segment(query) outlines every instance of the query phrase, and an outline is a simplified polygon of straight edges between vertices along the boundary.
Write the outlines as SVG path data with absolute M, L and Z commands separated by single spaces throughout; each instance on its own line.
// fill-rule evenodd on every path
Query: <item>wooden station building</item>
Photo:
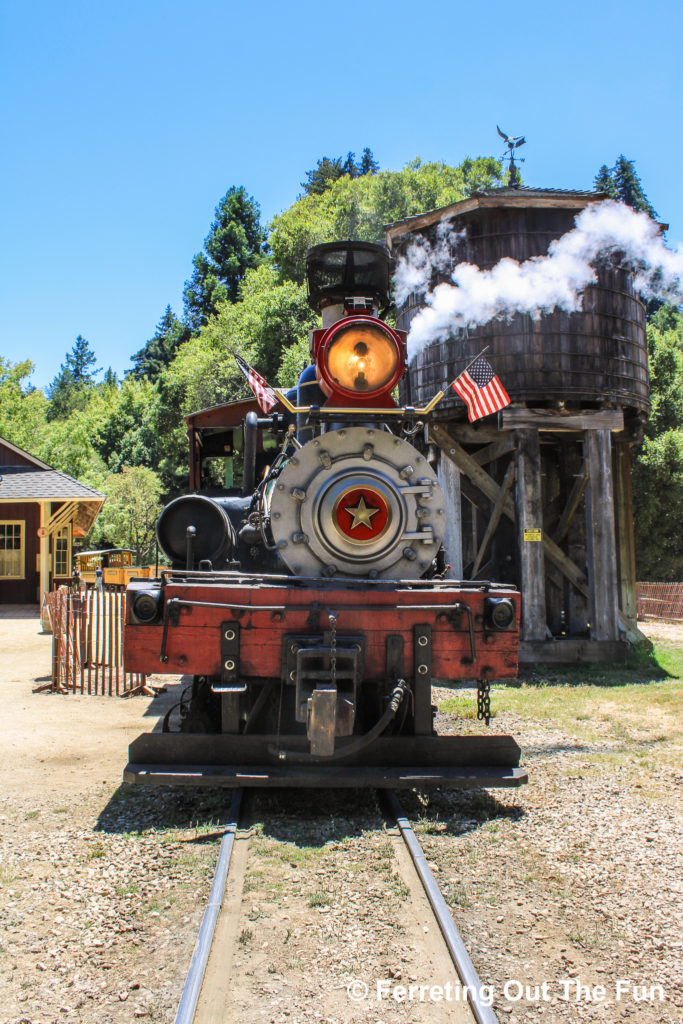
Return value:
M 56 585 L 70 582 L 72 570 L 72 545 L 74 538 L 85 536 L 91 527 L 105 499 L 103 494 L 58 471 L 4 439 L 0 437 L 0 603 L 25 604 L 42 603 L 43 595 Z
M 468 329 L 454 328 L 447 340 L 428 344 L 411 362 L 408 403 L 420 406 L 488 346 L 487 357 L 510 395 L 511 405 L 498 414 L 469 425 L 464 405 L 453 389 L 437 408 L 430 432 L 449 509 L 446 549 L 453 577 L 514 582 L 522 593 L 522 661 L 570 662 L 619 658 L 637 638 L 631 476 L 631 448 L 640 442 L 649 406 L 644 306 L 628 270 L 606 260 L 597 267 L 597 281 L 585 290 L 580 311 L 571 314 L 557 310 L 534 319 L 521 314 Z M 507 187 L 474 194 L 464 201 L 387 226 L 385 238 L 396 258 L 421 236 L 436 246 L 447 224 L 451 264 L 433 275 L 432 286 L 448 279 L 454 265 L 464 261 L 488 270 L 505 256 L 520 261 L 547 254 L 551 242 L 574 227 L 575 217 L 589 204 L 606 198 L 596 193 Z M 423 294 L 413 294 L 399 311 L 398 326 L 407 330 L 424 303 Z

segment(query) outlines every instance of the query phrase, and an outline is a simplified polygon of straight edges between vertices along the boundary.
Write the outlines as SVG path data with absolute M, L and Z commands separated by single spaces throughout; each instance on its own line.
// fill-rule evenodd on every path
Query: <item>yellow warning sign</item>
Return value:
M 540 542 L 542 539 L 542 531 L 539 529 L 524 529 L 523 533 L 523 537 L 524 541 Z

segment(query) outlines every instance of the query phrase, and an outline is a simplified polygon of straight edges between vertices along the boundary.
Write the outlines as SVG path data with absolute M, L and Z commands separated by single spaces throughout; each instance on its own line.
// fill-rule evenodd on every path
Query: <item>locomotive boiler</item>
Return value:
M 309 299 L 322 316 L 322 327 L 311 334 L 309 363 L 295 388 L 276 394 L 277 404 L 265 415 L 255 402 L 232 403 L 189 417 L 191 493 L 173 501 L 162 511 L 157 530 L 159 544 L 173 565 L 155 579 L 132 581 L 128 587 L 125 659 L 128 672 L 183 674 L 187 683 L 178 707 L 167 715 L 161 730 L 141 735 L 131 746 L 125 779 L 145 784 L 449 786 L 517 785 L 527 777 L 519 765 L 519 748 L 510 736 L 437 734 L 431 685 L 468 680 L 477 686 L 478 716 L 489 720 L 491 681 L 516 676 L 519 633 L 519 596 L 516 589 L 491 582 L 450 580 L 442 546 L 447 513 L 426 435 L 427 420 L 440 395 L 422 408 L 396 405 L 395 388 L 406 372 L 406 335 L 382 319 L 389 304 L 389 258 L 385 248 L 358 241 L 317 246 L 307 254 Z

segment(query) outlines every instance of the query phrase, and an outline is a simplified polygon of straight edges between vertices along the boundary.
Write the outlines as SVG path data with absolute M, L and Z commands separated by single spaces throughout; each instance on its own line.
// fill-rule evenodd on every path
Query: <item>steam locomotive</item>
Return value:
M 512 586 L 449 579 L 442 543 L 448 515 L 427 435 L 429 418 L 443 391 L 424 409 L 398 404 L 394 395 L 407 370 L 406 335 L 382 319 L 389 304 L 390 259 L 384 247 L 359 242 L 319 245 L 306 254 L 310 303 L 322 316 L 322 328 L 311 332 L 310 359 L 295 388 L 277 394 L 277 404 L 265 415 L 255 401 L 230 403 L 189 418 L 191 492 L 165 506 L 158 523 L 157 540 L 173 565 L 154 578 L 128 584 L 124 659 L 129 672 L 182 674 L 191 679 L 178 706 L 167 715 L 161 730 L 141 735 L 131 746 L 125 780 L 146 784 L 394 786 L 444 786 L 517 785 L 526 779 L 516 742 L 508 736 L 436 735 L 432 681 L 477 680 L 479 717 L 489 719 L 489 681 L 516 676 L 519 633 L 519 594 Z M 210 473 L 218 458 L 224 475 L 220 482 Z

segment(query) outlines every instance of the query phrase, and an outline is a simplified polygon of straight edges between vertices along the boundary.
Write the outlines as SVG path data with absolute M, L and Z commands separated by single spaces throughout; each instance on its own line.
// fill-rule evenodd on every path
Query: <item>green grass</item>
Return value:
M 10 885 L 16 881 L 21 877 L 18 869 L 6 864 L 0 864 L 0 885 L 5 886 Z
M 681 755 L 681 709 L 683 705 L 683 647 L 664 643 L 657 645 L 651 653 L 644 648 L 634 651 L 626 664 L 593 664 L 574 666 L 534 666 L 511 685 L 496 687 L 492 695 L 492 704 L 499 716 L 510 713 L 524 721 L 559 730 L 570 738 L 569 743 L 592 744 L 588 769 L 600 770 L 601 766 L 617 765 L 626 767 L 636 775 L 642 797 L 661 795 L 661 780 L 652 787 L 645 777 L 655 769 L 675 767 Z M 474 692 L 452 695 L 440 703 L 440 711 L 462 718 L 476 715 L 476 701 Z
M 252 839 L 251 852 L 256 856 L 265 858 L 270 861 L 283 863 L 295 868 L 304 866 L 314 861 L 321 856 L 323 851 L 318 847 L 299 845 L 292 842 L 288 842 L 273 840 L 268 837 L 256 838 Z M 256 874 L 252 870 L 251 874 Z
M 683 647 L 664 644 L 656 644 L 653 656 L 656 663 L 669 677 L 681 680 L 683 677 Z
M 317 892 L 310 895 L 308 901 L 308 905 L 311 907 L 325 907 L 330 905 L 331 899 L 327 893 Z
M 120 885 L 115 887 L 115 894 L 119 897 L 123 897 L 136 894 L 140 891 L 140 887 L 138 883 L 132 883 Z
M 439 710 L 445 713 L 454 714 L 458 719 L 473 720 L 477 720 L 477 710 L 476 695 L 474 691 L 470 693 L 453 695 L 439 705 Z M 492 713 L 491 718 L 495 717 L 495 710 L 492 706 Z
M 414 830 L 417 834 L 432 835 L 439 835 L 447 830 L 447 823 L 436 818 L 421 817 L 414 825 Z

